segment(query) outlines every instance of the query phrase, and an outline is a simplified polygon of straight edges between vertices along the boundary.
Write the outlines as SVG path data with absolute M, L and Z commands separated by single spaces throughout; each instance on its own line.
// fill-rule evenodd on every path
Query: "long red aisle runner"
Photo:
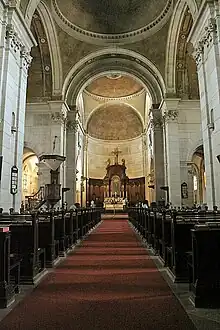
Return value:
M 0 324 L 0 329 L 9 330 L 57 330 L 82 330 L 100 329 L 105 330 L 135 330 L 140 329 L 159 330 L 166 329 L 191 330 L 195 328 L 177 299 L 173 294 L 143 247 L 126 219 L 106 220 L 84 241 L 82 246 L 76 249 L 55 272 L 50 274 L 39 286 L 7 315 Z

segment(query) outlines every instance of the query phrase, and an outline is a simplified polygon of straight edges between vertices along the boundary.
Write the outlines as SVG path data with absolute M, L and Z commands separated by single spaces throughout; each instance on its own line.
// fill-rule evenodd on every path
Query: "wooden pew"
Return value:
M 47 212 L 38 214 L 39 222 L 38 221 L 39 233 L 39 247 L 45 249 L 46 259 L 46 267 L 50 268 L 56 265 L 59 261 L 59 241 L 55 239 L 55 232 L 54 215 L 54 211 L 49 211 L 51 212 Z
M 12 259 L 10 256 L 10 244 L 11 246 L 10 240 L 11 234 L 8 227 L 1 227 L 0 230 L 0 308 L 7 308 L 10 304 L 14 302 L 16 293 L 19 293 L 20 277 L 20 259 Z M 14 277 L 14 281 L 12 283 L 12 276 Z
M 45 251 L 38 246 L 38 223 L 36 214 L 26 216 L 22 215 L 18 215 L 0 216 L 0 224 L 9 226 L 11 233 L 10 247 L 11 253 L 12 260 L 21 259 L 20 272 L 20 279 L 23 284 L 35 284 L 38 279 L 42 276 L 45 269 Z
M 209 222 L 202 225 L 196 225 L 194 229 L 191 230 L 192 236 L 192 282 L 191 286 L 192 292 L 192 296 L 191 298 L 197 308 L 220 308 L 220 239 L 220 222 L 215 223 Z

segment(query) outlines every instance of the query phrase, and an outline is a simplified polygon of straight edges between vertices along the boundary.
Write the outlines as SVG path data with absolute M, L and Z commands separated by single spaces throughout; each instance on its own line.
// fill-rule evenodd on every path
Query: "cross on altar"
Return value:
M 117 148 L 119 147 L 116 148 L 112 151 L 112 155 L 116 156 L 115 157 L 115 164 L 118 164 L 118 157 L 120 153 L 123 153 Z

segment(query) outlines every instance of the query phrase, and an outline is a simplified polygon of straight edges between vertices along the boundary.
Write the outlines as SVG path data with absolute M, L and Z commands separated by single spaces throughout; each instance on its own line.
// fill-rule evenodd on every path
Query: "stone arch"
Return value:
M 78 95 L 86 85 L 90 79 L 94 78 L 94 76 L 98 76 L 104 72 L 109 71 L 115 71 L 124 72 L 132 75 L 142 82 L 148 90 L 152 99 L 152 103 L 160 103 L 166 93 L 164 81 L 158 69 L 145 57 L 133 51 L 120 48 L 105 48 L 105 49 L 95 52 L 85 57 L 81 60 L 71 69 L 64 82 L 62 95 L 69 105 L 75 105 Z
M 31 24 L 32 18 L 35 11 L 41 1 L 42 0 L 29 0 L 28 4 L 25 11 L 25 19 L 29 27 Z
M 62 71 L 62 64 L 59 43 L 55 25 L 49 9 L 47 5 L 43 2 L 40 2 L 37 8 L 37 10 L 41 19 L 46 34 L 50 52 L 51 63 L 52 67 L 52 92 L 53 96 L 60 96 L 62 91 L 63 76 Z
M 172 16 L 168 34 L 168 40 L 166 50 L 165 78 L 166 88 L 169 95 L 176 95 L 176 61 L 178 41 L 181 27 L 183 22 L 185 13 L 188 7 L 194 21 L 198 12 L 198 6 L 195 0 L 179 0 L 176 5 Z

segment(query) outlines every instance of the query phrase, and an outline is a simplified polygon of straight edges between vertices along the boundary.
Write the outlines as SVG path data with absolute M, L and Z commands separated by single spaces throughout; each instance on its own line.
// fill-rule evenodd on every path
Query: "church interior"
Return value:
M 220 35 L 219 23 L 220 1 L 213 0 L 0 0 L 0 224 L 0 329 L 128 329 L 220 329 L 220 248 L 219 244 L 220 234 L 220 73 L 219 69 Z

